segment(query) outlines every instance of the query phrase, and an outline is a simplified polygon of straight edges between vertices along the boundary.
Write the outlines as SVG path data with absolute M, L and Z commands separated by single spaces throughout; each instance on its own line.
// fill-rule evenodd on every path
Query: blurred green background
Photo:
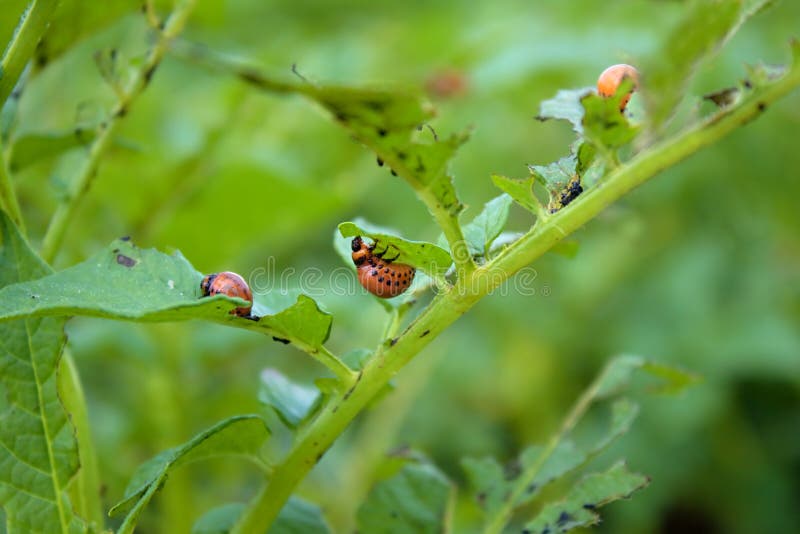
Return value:
M 494 455 L 507 461 L 528 443 L 545 439 L 604 362 L 617 353 L 636 353 L 697 371 L 706 381 L 679 397 L 649 397 L 635 427 L 600 463 L 625 455 L 633 469 L 652 475 L 653 484 L 630 501 L 608 507 L 598 531 L 620 533 L 667 532 L 800 532 L 800 175 L 800 94 L 794 93 L 756 121 L 637 190 L 578 233 L 579 251 L 573 259 L 551 254 L 536 263 L 535 296 L 521 295 L 513 289 L 488 297 L 438 339 L 397 379 L 397 389 L 355 424 L 320 463 L 298 493 L 320 504 L 336 532 L 351 526 L 353 512 L 374 478 L 375 459 L 389 449 L 406 444 L 427 453 L 463 488 L 462 455 Z M 129 235 L 140 245 L 179 249 L 201 271 L 235 270 L 246 276 L 274 262 L 275 270 L 318 268 L 326 272 L 343 265 L 330 244 L 337 223 L 360 216 L 416 239 L 436 241 L 438 230 L 410 190 L 312 104 L 300 98 L 260 94 L 230 76 L 169 56 L 127 117 L 67 238 L 57 268 L 81 261 L 118 236 Z M 528 163 L 545 164 L 566 154 L 572 135 L 567 125 L 534 121 L 539 103 L 560 89 L 592 85 L 605 66 L 654 56 L 684 7 L 681 1 L 500 1 L 471 3 L 439 0 L 397 2 L 252 0 L 200 1 L 183 37 L 253 63 L 280 77 L 290 77 L 292 63 L 311 80 L 356 85 L 375 83 L 420 87 L 447 76 L 464 83 L 458 95 L 431 95 L 440 112 L 433 125 L 441 134 L 474 125 L 475 132 L 452 166 L 468 220 L 497 192 L 488 177 L 494 172 L 523 178 Z M 137 464 L 228 415 L 263 411 L 257 400 L 259 370 L 272 366 L 307 384 L 325 371 L 300 352 L 251 333 L 204 324 L 141 325 L 75 318 L 68 325 L 71 346 L 87 390 L 107 503 L 115 503 Z M 48 62 L 23 92 L 15 135 L 62 134 L 97 119 L 115 100 L 93 62 L 95 52 L 113 47 L 133 62 L 146 51 L 149 37 L 136 0 L 93 3 L 67 0 L 43 52 Z M 800 3 L 786 0 L 747 24 L 713 60 L 703 64 L 691 88 L 687 115 L 712 111 L 695 97 L 736 83 L 745 76 L 745 64 L 786 62 L 790 36 L 800 36 Z M 145 513 L 140 532 L 183 532 L 210 506 L 251 496 L 259 480 L 240 463 L 221 462 L 179 471 Z M 329 347 L 337 353 L 377 344 L 386 319 L 383 309 L 367 295 L 333 296 L 324 279 L 315 284 L 321 304 L 335 316 Z M 34 243 L 40 238 L 82 147 L 59 158 L 43 158 L 16 170 L 16 182 Z M 25 1 L 7 0 L 0 18 L 4 43 Z M 460 491 L 457 526 L 479 514 L 466 491 Z M 514 207 L 508 230 L 524 231 L 531 223 L 528 213 Z M 289 439 L 276 428 L 278 445 Z

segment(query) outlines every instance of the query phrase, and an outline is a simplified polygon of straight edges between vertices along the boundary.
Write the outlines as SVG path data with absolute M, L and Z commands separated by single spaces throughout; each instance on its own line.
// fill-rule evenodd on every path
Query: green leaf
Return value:
M 529 165 L 529 169 L 533 177 L 540 183 L 550 192 L 561 191 L 576 174 L 577 159 L 575 155 L 571 154 L 569 156 L 563 157 L 556 161 L 547 165 Z
M 328 534 L 330 530 L 318 506 L 297 497 L 292 496 L 284 506 L 273 524 L 269 529 L 268 534 Z
M 674 112 L 685 95 L 690 79 L 701 62 L 713 53 L 739 27 L 741 15 L 751 13 L 743 11 L 742 0 L 695 0 L 687 3 L 687 12 L 683 18 L 666 37 L 662 45 L 643 67 L 643 91 L 650 127 L 657 134 Z
M 606 367 L 596 386 L 594 397 L 600 399 L 617 395 L 628 388 L 636 371 L 641 370 L 661 380 L 658 390 L 665 392 L 676 393 L 700 381 L 698 376 L 677 368 L 649 361 L 639 356 L 623 355 L 614 358 Z
M 9 168 L 13 171 L 19 171 L 33 164 L 47 160 L 75 147 L 87 145 L 92 142 L 97 134 L 92 128 L 87 130 L 73 130 L 68 132 L 29 134 L 20 137 L 13 142 L 9 162 Z
M 475 459 L 469 458 L 462 459 L 462 465 L 476 493 L 476 499 L 483 510 L 487 518 L 493 517 L 510 498 L 521 476 L 535 469 L 535 476 L 528 482 L 524 490 L 513 503 L 514 508 L 533 500 L 546 485 L 572 472 L 605 450 L 618 438 L 627 432 L 638 414 L 638 406 L 625 398 L 612 404 L 612 415 L 609 427 L 590 449 L 585 451 L 578 449 L 572 441 L 562 440 L 545 458 L 543 463 L 539 464 L 541 457 L 547 450 L 541 446 L 531 446 L 524 450 L 516 461 L 504 469 L 492 458 Z
M 573 127 L 575 133 L 582 133 L 583 129 L 583 124 L 584 108 L 581 101 L 586 95 L 594 93 L 594 88 L 590 87 L 566 90 L 559 90 L 554 98 L 547 100 L 541 102 L 539 113 L 536 118 L 541 121 L 551 120 L 551 119 L 568 121 Z
M 452 263 L 452 259 L 447 251 L 438 246 L 431 243 L 418 241 L 411 241 L 392 235 L 376 232 L 371 232 L 352 222 L 344 222 L 338 225 L 339 233 L 346 238 L 358 236 L 366 237 L 374 241 L 379 251 L 389 246 L 391 257 L 399 254 L 395 262 L 410 265 L 435 277 L 443 275 L 448 269 Z
M 56 532 L 71 533 L 86 532 L 86 525 L 74 514 L 68 495 L 68 488 L 79 467 L 79 457 L 72 423 L 59 398 L 57 372 L 65 342 L 64 319 L 33 318 L 11 321 L 0 325 L 0 408 L 0 502 L 5 513 L 7 532 Z M 2 248 L 0 252 L 0 287 L 49 274 L 51 270 L 32 250 L 5 213 L 0 212 L 0 231 L 2 235 Z
M 529 169 L 534 178 L 546 188 L 550 198 L 547 208 L 548 213 L 554 213 L 571 203 L 583 190 L 581 183 L 581 178 L 577 171 L 578 158 L 572 154 L 546 166 L 534 165 L 529 165 Z
M 271 434 L 261 418 L 253 415 L 232 417 L 199 434 L 181 446 L 166 450 L 141 465 L 132 478 L 125 492 L 124 499 L 110 510 L 109 515 L 113 516 L 121 513 L 129 512 L 117 534 L 124 534 L 133 532 L 140 513 L 166 481 L 171 471 L 181 466 L 197 461 L 226 456 L 237 456 L 250 460 L 263 467 L 263 461 L 259 454 L 261 448 Z
M 328 534 L 330 530 L 319 507 L 292 495 L 289 499 L 268 531 L 268 534 Z M 203 515 L 194 525 L 191 534 L 228 534 L 246 507 L 243 503 L 231 503 L 214 509 Z
M 258 397 L 260 402 L 273 409 L 282 421 L 291 428 L 295 428 L 310 415 L 319 404 L 321 399 L 320 391 L 315 388 L 301 386 L 293 383 L 276 369 L 264 369 L 261 374 L 261 384 Z
M 200 319 L 260 332 L 284 342 L 288 341 L 310 350 L 320 347 L 328 338 L 332 319 L 330 315 L 320 310 L 314 300 L 304 295 L 294 296 L 274 292 L 261 297 L 257 292 L 252 314 L 258 319 L 252 320 L 231 315 L 229 311 L 247 302 L 222 295 L 200 299 L 200 283 L 203 278 L 179 252 L 169 256 L 154 249 L 140 249 L 125 239 L 114 242 L 103 251 L 86 261 L 67 269 L 33 281 L 11 285 L 0 290 L 0 321 L 29 317 L 81 315 L 146 322 Z
M 416 93 L 390 90 L 299 85 L 296 90 L 317 101 L 330 111 L 340 124 L 349 130 L 357 140 L 371 148 L 390 169 L 408 181 L 411 186 L 420 193 L 433 196 L 453 219 L 464 209 L 457 197 L 447 166 L 457 150 L 469 137 L 469 132 L 454 134 L 445 139 L 439 139 L 435 133 L 423 129 L 421 134 L 433 141 L 420 141 L 417 134 L 424 124 L 433 117 L 433 109 Z
M 449 512 L 449 505 L 453 489 L 451 484 L 441 472 L 429 463 L 407 463 L 395 476 L 376 484 L 358 511 L 357 520 L 359 531 L 373 534 L 424 533 L 439 534 L 448 530 Z
M 200 517 L 193 526 L 190 534 L 228 534 L 246 507 L 245 503 L 230 503 L 212 509 Z
M 628 471 L 623 461 L 619 462 L 606 471 L 589 475 L 574 485 L 562 501 L 548 504 L 524 527 L 524 532 L 531 534 L 537 533 L 566 532 L 575 528 L 595 525 L 601 521 L 595 510 L 614 501 L 629 498 L 635 491 L 645 488 L 649 483 L 649 477 Z
M 497 187 L 509 195 L 516 202 L 524 208 L 536 215 L 541 217 L 544 213 L 544 208 L 536 197 L 533 192 L 533 185 L 535 181 L 534 175 L 524 179 L 514 179 L 499 175 L 492 175 L 492 181 Z
M 586 139 L 598 148 L 605 150 L 618 148 L 630 142 L 636 135 L 638 128 L 632 126 L 624 113 L 620 112 L 620 100 L 633 89 L 634 81 L 626 77 L 620 84 L 614 96 L 609 98 L 604 98 L 594 93 L 589 93 L 580 100 L 585 110 L 583 118 L 583 132 Z M 586 168 L 590 159 L 584 148 L 584 154 L 580 157 L 581 167 Z
M 463 227 L 463 232 L 470 251 L 474 255 L 488 256 L 491 245 L 504 229 L 507 221 L 512 200 L 508 194 L 501 194 L 485 204 L 483 210 L 468 224 Z

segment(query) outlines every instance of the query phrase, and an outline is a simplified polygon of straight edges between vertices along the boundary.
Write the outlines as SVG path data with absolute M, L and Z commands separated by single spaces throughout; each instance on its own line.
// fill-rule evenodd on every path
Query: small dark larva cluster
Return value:
M 201 292 L 203 297 L 213 296 L 218 294 L 222 294 L 232 297 L 236 297 L 250 302 L 250 306 L 236 308 L 230 311 L 230 314 L 242 317 L 250 317 L 253 299 L 251 290 L 245 280 L 238 274 L 231 272 L 223 272 L 206 275 L 201 282 Z
M 357 268 L 358 280 L 367 291 L 381 298 L 390 298 L 401 294 L 407 290 L 415 276 L 415 270 L 412 266 L 393 262 L 396 258 L 383 258 L 387 251 L 378 253 L 374 252 L 375 244 L 367 245 L 359 235 L 351 241 L 352 257 L 353 261 Z

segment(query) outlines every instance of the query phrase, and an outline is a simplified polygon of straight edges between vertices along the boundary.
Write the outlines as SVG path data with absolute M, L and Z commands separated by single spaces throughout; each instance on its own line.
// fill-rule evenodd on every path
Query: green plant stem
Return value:
M 70 485 L 70 497 L 77 513 L 86 520 L 94 524 L 97 530 L 103 529 L 104 521 L 103 507 L 101 500 L 101 487 L 94 442 L 91 435 L 87 406 L 85 397 L 78 373 L 69 350 L 65 349 L 61 359 L 58 371 L 58 386 L 59 396 L 74 426 L 80 464 L 80 470 Z
M 91 186 L 98 169 L 99 161 L 110 145 L 115 131 L 121 121 L 127 114 L 136 98 L 144 91 L 165 54 L 172 39 L 181 32 L 196 0 L 180 0 L 167 20 L 163 30 L 158 33 L 156 41 L 149 51 L 141 67 L 122 91 L 116 104 L 109 117 L 99 126 L 96 138 L 90 147 L 85 161 L 53 215 L 42 242 L 41 255 L 45 261 L 52 262 L 60 247 L 67 228 L 74 216 L 80 202 Z
M 25 226 L 17 196 L 7 167 L 2 145 L 2 141 L 0 141 L 0 205 L 6 212 L 19 229 L 22 234 L 26 234 Z
M 358 373 L 351 369 L 335 355 L 329 351 L 326 347 L 322 346 L 317 349 L 311 347 L 299 346 L 299 348 L 309 354 L 320 363 L 329 369 L 340 381 L 344 389 L 351 388 L 358 378 Z
M 597 397 L 598 389 L 603 382 L 610 369 L 609 363 L 587 389 L 583 393 L 573 406 L 556 434 L 552 436 L 533 464 L 520 474 L 514 486 L 508 499 L 504 501 L 503 506 L 494 513 L 488 520 L 483 534 L 496 534 L 501 533 L 511 516 L 515 505 L 528 488 L 564 437 L 571 431 L 586 412 Z
M 28 62 L 33 55 L 42 36 L 47 28 L 60 0 L 33 0 L 21 17 L 13 36 L 6 49 L 0 62 L 0 109 L 13 90 L 19 78 Z
M 474 270 L 470 276 L 459 279 L 455 286 L 440 293 L 390 346 L 386 347 L 367 363 L 355 385 L 347 391 L 332 398 L 299 438 L 285 459 L 275 468 L 273 475 L 249 504 L 232 531 L 236 534 L 262 531 L 272 523 L 295 488 L 349 424 L 392 377 L 438 335 L 482 298 L 521 269 L 543 255 L 554 245 L 588 222 L 608 206 L 635 187 L 759 116 L 768 106 L 800 85 L 800 65 L 796 65 L 782 79 L 768 86 L 756 89 L 737 107 L 725 110 L 677 135 L 652 147 L 617 169 L 594 188 L 554 215 L 536 226 L 489 263 Z

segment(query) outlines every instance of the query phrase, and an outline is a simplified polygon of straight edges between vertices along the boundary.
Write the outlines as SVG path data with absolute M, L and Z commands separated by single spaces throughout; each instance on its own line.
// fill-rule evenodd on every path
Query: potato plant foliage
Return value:
M 591 86 L 602 67 L 583 76 L 586 87 L 562 89 L 519 115 L 530 115 L 529 128 L 569 128 L 571 137 L 554 162 L 543 161 L 532 146 L 526 176 L 485 175 L 496 193 L 467 210 L 453 158 L 469 152 L 482 125 L 435 109 L 421 90 L 363 83 L 321 83 L 301 65 L 283 70 L 257 59 L 237 59 L 210 33 L 194 29 L 226 11 L 195 0 L 98 2 L 71 0 L 12 0 L 0 12 L 0 35 L 6 42 L 0 66 L 0 340 L 0 530 L 7 533 L 178 532 L 190 529 L 195 534 L 358 531 L 365 533 L 518 532 L 546 534 L 599 524 L 606 505 L 635 496 L 653 482 L 616 448 L 639 416 L 643 384 L 673 394 L 698 381 L 693 373 L 637 355 L 612 355 L 559 423 L 529 421 L 544 437 L 501 460 L 464 444 L 462 461 L 439 466 L 434 455 L 379 415 L 380 400 L 414 396 L 413 384 L 401 381 L 411 360 L 427 358 L 425 348 L 483 298 L 502 300 L 499 289 L 548 251 L 576 253 L 570 236 L 634 188 L 754 120 L 800 85 L 800 44 L 787 36 L 783 65 L 753 65 L 712 94 L 713 105 L 699 105 L 691 83 L 741 28 L 773 3 L 766 0 L 697 0 L 669 6 L 672 28 L 649 54 L 637 56 L 642 82 L 623 113 L 620 104 L 633 86 L 627 79 L 606 99 Z M 170 427 L 170 442 L 161 450 L 138 450 L 136 456 L 151 458 L 125 473 L 127 488 L 104 486 L 114 460 L 98 459 L 96 441 L 127 430 L 114 426 L 102 410 L 90 413 L 79 375 L 81 318 L 100 318 L 109 330 L 118 322 L 142 323 L 141 332 L 193 321 L 209 329 L 209 350 L 225 350 L 212 336 L 252 336 L 260 354 L 245 354 L 254 361 L 277 349 L 313 358 L 314 382 L 294 380 L 293 364 L 257 362 L 250 390 L 236 392 L 249 412 L 221 411 L 213 424 L 199 426 L 193 405 L 151 410 L 147 433 Z M 370 212 L 334 221 L 321 216 L 330 200 L 310 187 L 284 184 L 269 192 L 246 181 L 220 189 L 209 179 L 226 144 L 226 123 L 250 122 L 249 104 L 271 98 L 274 116 L 295 112 L 304 121 L 329 124 L 324 135 L 353 140 L 345 156 L 375 160 L 386 182 L 371 189 Z M 286 242 L 302 241 L 307 258 L 341 256 L 343 280 L 355 281 L 349 240 L 361 235 L 418 272 L 408 292 L 391 300 L 349 294 L 351 314 L 381 315 L 387 327 L 364 349 L 364 335 L 337 329 L 337 311 L 315 291 L 262 285 L 274 272 L 248 275 L 255 297 L 249 318 L 228 313 L 246 302 L 223 295 L 203 298 L 199 284 L 209 266 L 228 271 L 226 255 L 235 242 L 259 239 L 258 227 L 280 228 Z M 187 157 L 156 158 L 127 134 L 130 122 L 151 130 L 161 127 L 148 110 L 166 95 L 158 90 L 159 77 L 180 74 L 187 83 L 174 111 L 208 117 L 209 107 L 222 106 L 227 119 L 199 139 L 188 122 L 170 134 L 199 149 Z M 268 173 L 301 165 L 326 141 L 302 138 L 302 127 L 283 134 L 262 116 L 264 135 L 257 140 Z M 325 477 L 344 480 L 363 469 L 368 482 L 343 485 L 360 503 L 340 509 L 299 489 L 301 483 L 328 454 L 337 455 L 339 474 L 325 466 Z M 187 475 L 210 464 L 241 474 L 239 483 L 194 502 L 200 509 L 175 512 L 173 497 L 187 493 Z M 173 225 L 173 237 L 193 233 L 191 223 L 165 215 L 208 194 L 212 200 L 200 217 L 214 222 L 202 239 L 206 252 L 195 257 L 178 242 L 159 240 L 159 227 Z M 64 76 L 88 77 L 102 95 L 65 113 L 60 102 L 37 96 Z M 78 225 L 103 228 L 109 212 L 129 210 L 128 202 L 148 215 L 113 230 L 126 237 L 75 248 Z M 153 373 L 139 385 L 142 400 L 180 395 L 181 384 L 197 377 Z M 104 164 L 112 155 L 129 161 L 152 160 L 150 171 L 164 178 L 137 189 L 137 177 L 104 172 Z M 393 195 L 414 195 L 420 218 L 430 216 L 430 232 L 404 227 L 393 219 Z M 357 417 L 363 438 L 348 453 L 332 447 Z M 210 75 L 231 83 L 210 96 L 196 93 L 191 80 Z M 324 180 L 356 196 L 363 179 L 332 174 Z M 50 112 L 73 116 L 69 128 L 40 127 Z M 158 348 L 159 360 L 174 362 L 180 336 Z M 115 205 L 92 203 L 93 193 L 119 187 Z M 29 180 L 37 172 L 51 176 L 32 195 Z M 109 385 L 124 379 L 124 369 L 110 367 Z M 207 398 L 230 394 L 222 378 Z M 207 468 L 205 484 L 213 486 L 220 469 Z M 270 194 L 292 199 L 283 207 L 271 204 Z M 264 202 L 264 210 L 238 209 L 254 203 Z M 299 225 L 300 216 L 312 225 L 311 234 Z M 219 374 L 248 372 L 235 365 Z M 254 222 L 239 232 L 239 217 Z M 142 357 L 136 366 L 161 366 Z M 65 73 L 64 62 L 81 68 Z

